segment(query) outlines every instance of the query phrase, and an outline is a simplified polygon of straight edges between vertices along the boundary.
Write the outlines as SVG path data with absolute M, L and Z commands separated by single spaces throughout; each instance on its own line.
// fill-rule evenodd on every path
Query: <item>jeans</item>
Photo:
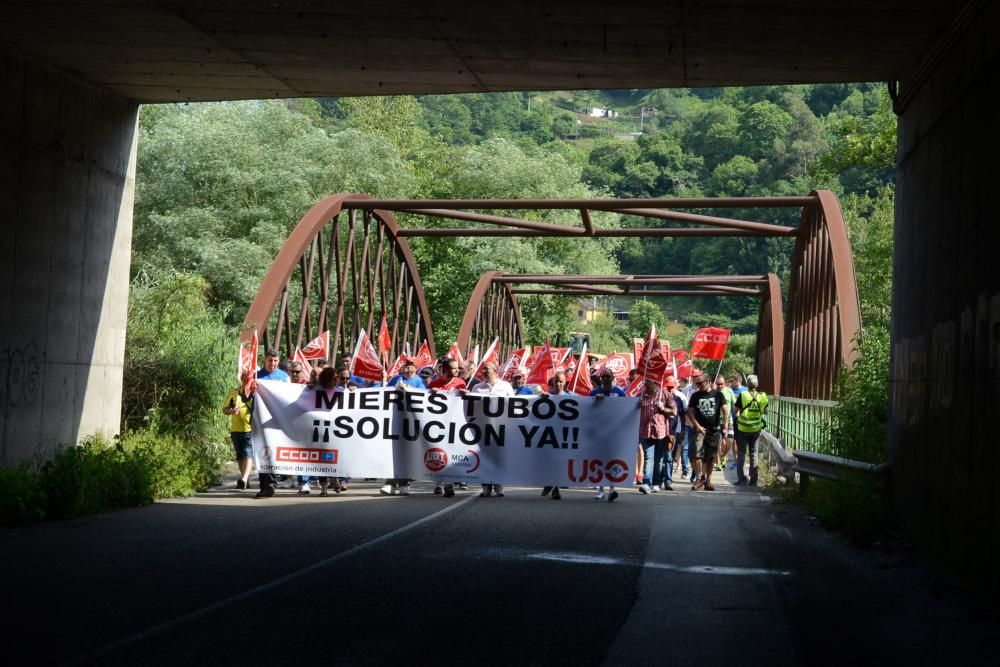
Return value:
M 736 435 L 739 445 L 737 469 L 739 482 L 747 479 L 744 473 L 744 466 L 748 453 L 750 458 L 749 467 L 749 483 L 756 484 L 758 480 L 758 443 L 760 432 L 752 433 L 745 433 L 737 430 Z
M 685 425 L 680 432 L 675 434 L 675 444 L 674 451 L 672 455 L 672 459 L 678 455 L 677 452 L 679 452 L 682 466 L 682 472 L 686 471 L 690 471 L 691 467 L 688 446 L 692 439 L 691 433 L 692 429 Z
M 644 451 L 643 484 L 653 486 L 659 485 L 662 481 L 663 459 L 666 449 L 666 440 L 654 438 L 639 438 Z
M 669 438 L 663 440 L 662 458 L 663 462 L 662 469 L 661 482 L 668 486 L 672 486 L 672 478 L 674 454 L 677 448 L 676 444 L 671 448 Z

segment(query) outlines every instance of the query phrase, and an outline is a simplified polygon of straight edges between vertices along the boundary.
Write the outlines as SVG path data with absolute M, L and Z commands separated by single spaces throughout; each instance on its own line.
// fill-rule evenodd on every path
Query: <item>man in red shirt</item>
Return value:
M 460 376 L 460 367 L 458 361 L 450 358 L 446 358 L 441 361 L 441 374 L 429 384 L 428 388 L 432 391 L 446 392 L 456 394 L 462 394 L 466 392 L 466 383 Z M 443 493 L 444 497 L 453 497 L 455 493 L 453 482 L 443 486 L 439 485 L 435 486 L 434 494 L 438 495 Z

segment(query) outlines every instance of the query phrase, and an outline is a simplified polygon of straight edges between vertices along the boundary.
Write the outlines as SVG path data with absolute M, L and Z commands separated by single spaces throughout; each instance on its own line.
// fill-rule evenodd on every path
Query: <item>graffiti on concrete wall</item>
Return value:
M 37 345 L 31 343 L 23 348 L 17 349 L 0 349 L 0 408 L 9 406 L 14 407 L 21 405 L 33 405 L 39 397 L 41 380 L 40 376 L 41 360 Z

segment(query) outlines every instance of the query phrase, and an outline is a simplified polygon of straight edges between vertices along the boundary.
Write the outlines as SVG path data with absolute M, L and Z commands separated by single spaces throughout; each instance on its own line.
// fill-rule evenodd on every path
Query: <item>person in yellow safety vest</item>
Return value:
M 738 418 L 736 435 L 739 449 L 737 470 L 738 474 L 737 486 L 756 486 L 758 482 L 758 444 L 760 433 L 765 425 L 764 416 L 767 412 L 768 398 L 764 392 L 757 391 L 759 382 L 756 375 L 748 375 L 747 380 L 748 390 L 737 395 L 736 406 Z M 749 480 L 744 472 L 744 465 L 749 455 Z
M 239 469 L 240 477 L 237 482 L 237 489 L 250 489 L 249 477 L 252 470 L 254 457 L 251 436 L 251 416 L 253 408 L 253 396 L 248 396 L 243 393 L 243 389 L 247 374 L 243 373 L 241 377 L 240 387 L 230 391 L 223 405 L 223 413 L 231 417 L 230 433 Z

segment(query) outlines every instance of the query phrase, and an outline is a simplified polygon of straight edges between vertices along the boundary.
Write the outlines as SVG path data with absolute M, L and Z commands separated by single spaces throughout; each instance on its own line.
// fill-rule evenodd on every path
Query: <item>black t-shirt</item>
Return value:
M 694 409 L 695 418 L 698 424 L 710 431 L 719 431 L 722 423 L 722 409 L 727 403 L 725 396 L 719 391 L 714 389 L 709 391 L 700 390 L 693 393 L 689 401 L 689 406 Z

